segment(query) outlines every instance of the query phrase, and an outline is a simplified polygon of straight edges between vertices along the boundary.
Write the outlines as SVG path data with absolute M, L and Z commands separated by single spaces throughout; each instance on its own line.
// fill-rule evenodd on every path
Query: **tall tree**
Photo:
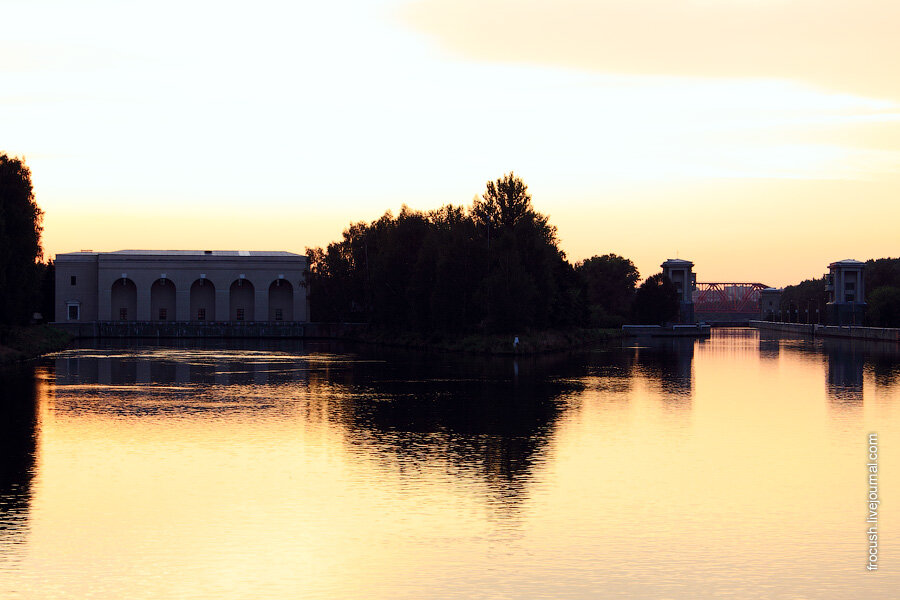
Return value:
M 881 258 L 879 259 L 870 259 L 865 262 L 864 276 L 865 280 L 865 287 L 867 294 L 873 292 L 878 288 L 884 286 L 889 286 L 900 287 L 900 258 Z
M 867 323 L 871 326 L 878 327 L 900 327 L 900 287 L 883 285 L 877 288 L 872 292 L 868 294 L 868 304 L 866 316 Z
M 640 324 L 655 324 L 662 325 L 675 319 L 678 314 L 679 306 L 678 293 L 674 284 L 661 272 L 646 279 L 637 290 L 634 303 L 635 315 Z
M 481 196 L 474 199 L 470 212 L 477 225 L 487 228 L 490 237 L 495 237 L 506 231 L 535 234 L 543 241 L 556 244 L 556 228 L 550 225 L 546 216 L 536 212 L 533 207 L 531 195 L 527 192 L 527 186 L 521 178 L 511 172 L 496 180 L 487 182 L 485 191 Z
M 467 211 L 462 207 L 446 206 L 425 213 L 404 206 L 396 217 L 389 212 L 375 222 L 351 224 L 341 239 L 324 249 L 309 249 L 312 316 L 314 320 L 360 320 L 397 329 L 413 329 L 426 332 L 469 331 L 521 331 L 530 327 L 583 324 L 585 314 L 579 279 L 557 245 L 555 228 L 548 223 L 548 217 L 535 212 L 525 184 L 512 173 L 488 184 L 482 197 Z
M 826 278 L 805 280 L 795 285 L 787 286 L 783 289 L 780 302 L 781 318 L 791 322 L 813 322 L 824 319 L 826 304 L 828 300 L 828 295 L 826 289 Z
M 535 211 L 527 187 L 520 177 L 511 172 L 494 181 L 487 181 L 484 193 L 474 201 L 469 213 L 486 244 L 487 269 L 478 286 L 477 302 L 484 307 L 483 329 L 494 331 L 512 331 L 534 326 L 570 324 L 578 312 L 572 304 L 574 300 L 567 287 L 572 281 L 571 272 L 564 267 L 565 255 L 559 250 L 555 227 L 549 224 L 548 217 Z
M 619 326 L 625 323 L 631 311 L 636 284 L 639 279 L 639 273 L 632 261 L 614 254 L 609 254 L 602 256 L 594 256 L 578 263 L 575 267 L 585 286 L 586 296 L 593 324 L 600 326 Z
M 37 263 L 43 254 L 40 242 L 43 213 L 35 202 L 30 170 L 22 160 L 0 153 L 0 324 L 26 323 L 36 306 L 40 274 L 40 269 Z

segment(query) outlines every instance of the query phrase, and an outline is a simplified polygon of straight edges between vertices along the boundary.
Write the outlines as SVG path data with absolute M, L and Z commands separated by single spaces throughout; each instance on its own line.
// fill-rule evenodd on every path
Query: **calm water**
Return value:
M 711 339 L 600 349 L 573 357 L 478 359 L 293 342 L 273 345 L 113 345 L 69 351 L 43 361 L 28 371 L 3 374 L 0 410 L 0 598 L 158 599 L 171 598 L 896 598 L 900 586 L 900 466 L 900 350 L 883 346 L 770 337 L 748 330 L 717 330 Z M 880 571 L 866 572 L 867 435 L 878 432 Z

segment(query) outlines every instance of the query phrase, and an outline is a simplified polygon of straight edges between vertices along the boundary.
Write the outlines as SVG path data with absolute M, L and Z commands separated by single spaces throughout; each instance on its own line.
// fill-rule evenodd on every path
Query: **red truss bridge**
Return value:
M 706 283 L 697 283 L 693 293 L 694 313 L 726 315 L 745 315 L 758 314 L 759 310 L 760 291 L 769 287 L 760 283 L 734 282 L 710 282 Z

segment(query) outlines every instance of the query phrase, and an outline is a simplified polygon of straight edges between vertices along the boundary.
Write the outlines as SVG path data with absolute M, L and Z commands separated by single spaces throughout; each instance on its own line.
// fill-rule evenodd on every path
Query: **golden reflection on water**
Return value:
M 140 347 L 78 350 L 61 354 L 39 370 L 33 441 L 24 436 L 10 448 L 26 458 L 11 478 L 0 533 L 0 596 L 16 598 L 447 598 L 737 597 L 767 598 L 893 597 L 900 573 L 897 512 L 885 509 L 880 519 L 882 570 L 865 573 L 865 434 L 880 433 L 881 497 L 897 498 L 900 353 L 883 347 L 766 337 L 747 330 L 719 330 L 710 340 L 640 343 L 572 358 L 476 360 L 309 347 L 268 350 Z

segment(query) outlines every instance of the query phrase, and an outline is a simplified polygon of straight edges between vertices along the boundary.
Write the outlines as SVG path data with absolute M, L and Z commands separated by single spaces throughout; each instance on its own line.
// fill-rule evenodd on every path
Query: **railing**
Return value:
M 768 287 L 760 283 L 730 282 L 707 282 L 698 284 L 693 300 L 695 313 L 755 313 L 759 311 L 760 292 Z
M 97 321 L 97 323 L 102 325 L 125 324 L 164 324 L 197 326 L 202 325 L 226 325 L 230 326 L 246 324 L 247 325 L 265 325 L 288 324 L 308 323 L 308 321 L 295 321 L 283 320 L 261 321 L 248 321 L 244 320 L 240 321 L 209 321 L 205 320 L 201 321 L 149 320 L 108 320 L 104 321 Z

